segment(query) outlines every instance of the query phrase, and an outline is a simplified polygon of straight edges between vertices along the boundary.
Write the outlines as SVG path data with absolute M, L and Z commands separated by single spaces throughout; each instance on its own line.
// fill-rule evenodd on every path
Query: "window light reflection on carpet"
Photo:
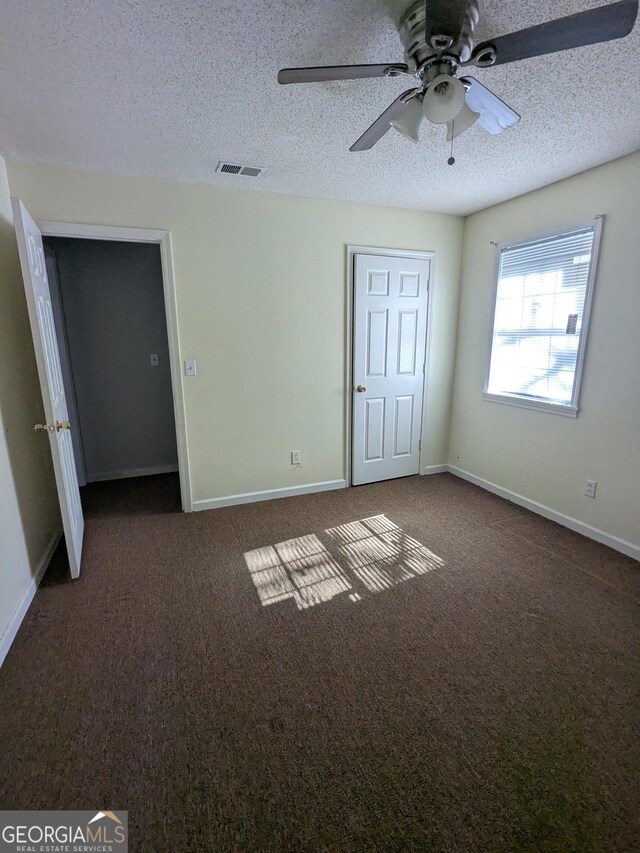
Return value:
M 351 601 L 357 601 L 367 594 L 378 593 L 444 565 L 443 560 L 383 515 L 379 515 L 324 530 L 327 546 L 315 533 L 249 551 L 244 556 L 262 605 L 265 606 L 288 599 L 293 599 L 298 609 L 302 610 L 330 600 L 338 595 L 347 594 Z

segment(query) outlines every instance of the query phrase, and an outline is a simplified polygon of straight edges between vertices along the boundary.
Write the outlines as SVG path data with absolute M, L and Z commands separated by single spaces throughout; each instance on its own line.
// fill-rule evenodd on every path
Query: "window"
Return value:
M 584 356 L 588 318 L 596 266 L 602 218 L 598 217 L 589 223 L 571 230 L 515 243 L 500 244 L 489 367 L 484 394 L 484 399 L 577 417 L 579 386 Z

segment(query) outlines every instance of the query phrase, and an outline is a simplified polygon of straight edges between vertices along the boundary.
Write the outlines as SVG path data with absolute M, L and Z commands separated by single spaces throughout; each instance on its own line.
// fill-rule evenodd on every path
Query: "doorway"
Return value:
M 427 373 L 428 314 L 434 253 L 410 252 L 349 246 L 348 251 L 348 331 L 347 473 L 353 486 L 420 473 L 421 440 Z
M 157 245 L 46 236 L 43 241 L 66 395 L 79 484 L 178 471 L 177 449 L 160 253 Z
M 71 433 L 79 424 L 71 425 L 60 353 L 69 351 L 66 326 L 60 320 L 62 347 L 58 342 L 58 333 L 54 317 L 54 306 L 48 278 L 43 237 L 62 237 L 111 241 L 121 240 L 126 243 L 155 243 L 159 246 L 161 275 L 175 423 L 174 432 L 179 472 L 180 494 L 183 511 L 192 511 L 184 416 L 184 401 L 179 364 L 175 292 L 169 232 L 104 226 L 71 225 L 63 223 L 36 223 L 19 197 L 11 197 L 12 212 L 39 379 L 42 395 L 44 422 L 33 424 L 34 432 L 48 435 L 71 575 L 73 579 L 80 576 L 84 531 L 84 520 Z M 67 370 L 70 396 L 76 397 L 70 358 Z M 129 314 L 126 310 L 121 332 L 129 326 Z M 152 354 L 151 367 L 157 366 L 158 354 Z M 135 338 L 135 327 L 128 332 Z M 64 307 L 59 296 L 58 309 Z M 55 266 L 55 252 L 50 262 Z M 89 273 L 89 288 L 93 281 Z M 81 410 L 76 401 L 75 411 Z M 118 321 L 109 321 L 113 327 Z
M 175 293 L 170 234 L 166 231 L 48 222 L 40 222 L 48 271 L 52 281 L 52 298 L 65 387 L 69 389 L 70 418 L 75 418 L 78 429 L 70 431 L 78 446 L 74 448 L 80 483 L 142 476 L 173 471 L 178 471 L 182 511 L 192 511 L 186 443 L 183 390 L 178 347 Z

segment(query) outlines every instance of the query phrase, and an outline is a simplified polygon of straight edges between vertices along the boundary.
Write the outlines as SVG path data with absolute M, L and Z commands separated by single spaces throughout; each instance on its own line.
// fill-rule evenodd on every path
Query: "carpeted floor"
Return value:
M 0 673 L 0 808 L 128 809 L 132 851 L 587 851 L 617 853 L 639 849 L 639 564 L 447 474 L 188 515 L 179 513 L 177 481 L 173 475 L 95 485 L 85 490 L 86 538 L 82 579 L 68 581 L 63 550 L 57 554 Z

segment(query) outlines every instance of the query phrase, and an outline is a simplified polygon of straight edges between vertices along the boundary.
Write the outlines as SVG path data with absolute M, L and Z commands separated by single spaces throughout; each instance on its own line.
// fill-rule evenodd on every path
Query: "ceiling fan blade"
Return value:
M 379 140 L 390 128 L 390 122 L 396 118 L 402 111 L 408 98 L 408 96 L 419 90 L 415 89 L 410 89 L 399 96 L 373 123 L 349 149 L 351 152 L 368 150 L 374 146 Z
M 633 28 L 638 12 L 638 0 L 621 0 L 621 1 L 555 20 L 486 41 L 476 46 L 470 62 L 483 51 L 491 47 L 495 48 L 496 58 L 493 65 L 498 65 L 519 60 L 625 37 Z
M 385 64 L 355 65 L 291 68 L 283 69 L 278 72 L 278 82 L 282 84 L 317 82 L 390 76 L 395 76 L 408 71 L 408 65 L 399 63 L 387 63 Z
M 468 88 L 466 94 L 466 104 L 469 109 L 481 115 L 477 123 L 490 133 L 495 135 L 518 123 L 522 117 L 491 91 L 472 77 L 465 77 L 460 80 Z
M 457 42 L 460 36 L 464 22 L 467 8 L 467 0 L 426 0 L 425 23 L 425 30 L 428 35 L 445 35 L 451 37 L 453 45 Z

